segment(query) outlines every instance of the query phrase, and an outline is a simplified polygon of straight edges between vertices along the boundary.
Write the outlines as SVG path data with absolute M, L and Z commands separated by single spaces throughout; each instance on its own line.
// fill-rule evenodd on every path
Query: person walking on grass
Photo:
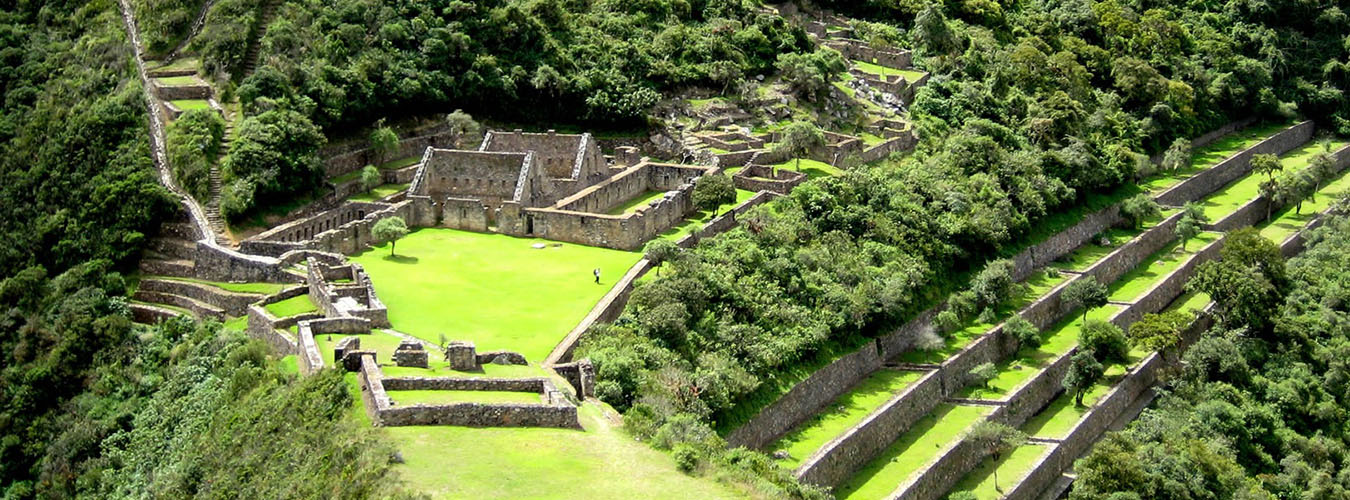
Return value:
M 600 269 L 596 267 L 593 271 L 594 279 L 596 284 L 600 284 Z

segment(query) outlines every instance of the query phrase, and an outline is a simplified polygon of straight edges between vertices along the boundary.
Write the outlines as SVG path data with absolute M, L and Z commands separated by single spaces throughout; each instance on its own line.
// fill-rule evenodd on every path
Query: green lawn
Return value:
M 319 309 L 312 302 L 307 294 L 303 294 L 298 296 L 265 305 L 264 307 L 269 313 L 278 318 L 284 318 L 294 316 L 305 313 L 317 311 Z
M 179 58 L 170 64 L 150 68 L 151 71 L 158 70 L 173 70 L 196 69 L 198 68 L 198 60 L 194 57 L 186 57 L 184 58 Z
M 392 160 L 377 165 L 377 168 L 382 169 L 398 169 L 411 166 L 421 161 L 423 155 L 418 155 Z
M 1259 185 L 1266 180 L 1268 176 L 1252 173 L 1226 186 L 1205 199 L 1202 204 L 1205 208 L 1205 214 L 1211 223 L 1216 222 L 1236 209 L 1254 198 L 1259 194 Z M 1322 144 L 1310 141 L 1299 148 L 1292 151 L 1281 157 L 1281 162 L 1284 167 L 1283 173 L 1296 172 L 1307 166 L 1309 160 L 1316 154 L 1322 152 Z M 1342 141 L 1333 142 L 1333 150 L 1347 144 Z M 1282 173 L 1276 173 L 1277 178 Z
M 979 399 L 1002 399 L 1042 370 L 1057 358 L 1075 348 L 1082 325 L 1082 315 L 1080 309 L 1041 334 L 1042 345 L 1035 350 L 1021 349 L 1016 357 L 997 363 L 998 375 L 985 386 L 973 386 L 967 387 L 957 393 L 959 397 Z M 1123 306 L 1107 305 L 1088 312 L 1088 318 L 1106 320 L 1121 310 Z
M 354 195 L 347 199 L 354 201 L 365 201 L 370 202 L 377 201 L 391 195 L 408 189 L 409 184 L 382 184 L 372 189 L 371 191 Z
M 622 215 L 634 212 L 638 209 L 644 207 L 661 198 L 668 192 L 666 191 L 655 191 L 649 190 L 633 197 L 608 211 L 607 215 Z
M 173 105 L 183 111 L 187 111 L 197 109 L 209 109 L 210 106 L 207 100 L 197 99 L 187 99 L 185 100 L 174 100 L 170 101 Z
M 405 462 L 395 468 L 409 484 L 435 498 L 504 498 L 569 499 L 581 496 L 591 499 L 678 498 L 735 498 L 739 496 L 709 479 L 692 477 L 677 470 L 670 456 L 635 440 L 602 414 L 596 405 L 586 404 L 578 410 L 585 431 L 547 428 L 476 428 L 443 426 L 390 427 L 383 429 L 399 449 Z
M 163 86 L 191 86 L 201 84 L 202 82 L 194 76 L 175 76 L 171 77 L 159 77 L 154 79 Z
M 875 372 L 852 389 L 835 399 L 827 408 L 800 425 L 772 446 L 772 450 L 786 450 L 791 457 L 778 462 L 786 468 L 795 469 L 825 444 L 859 423 L 866 417 L 908 386 L 923 376 L 925 372 L 882 369 Z
M 1116 302 L 1132 302 L 1148 291 L 1151 287 L 1186 261 L 1196 253 L 1220 237 L 1220 233 L 1204 232 L 1187 241 L 1185 252 L 1181 251 L 1181 243 L 1174 241 L 1166 245 L 1114 282 L 1109 287 L 1109 300 Z
M 1019 447 L 1009 453 L 1005 453 L 996 461 L 992 456 L 984 458 L 978 466 L 965 476 L 953 488 L 951 492 L 969 491 L 975 494 L 976 498 L 983 500 L 987 499 L 991 500 L 1000 498 L 1013 486 L 1020 482 L 1037 462 L 1050 449 L 1047 445 L 1029 444 Z M 998 483 L 994 484 L 997 476 Z
M 229 329 L 239 331 L 243 331 L 247 330 L 247 316 L 231 317 L 223 322 L 223 327 Z
M 715 217 L 707 211 L 697 211 L 687 216 L 683 222 L 661 233 L 659 237 L 677 241 L 691 233 L 697 228 L 701 228 Z M 718 215 L 724 214 L 731 209 L 747 201 L 757 193 L 752 191 L 737 189 L 736 200 L 732 203 L 723 205 L 716 210 Z
M 886 498 L 916 470 L 931 462 L 943 448 L 962 436 L 966 430 L 990 413 L 993 407 L 981 406 L 960 406 L 944 403 L 914 424 L 912 428 L 903 434 L 877 457 L 835 489 L 835 497 L 839 499 L 857 500 Z
M 808 178 L 812 178 L 843 175 L 844 170 L 824 162 L 811 159 L 804 158 L 800 160 L 800 172 L 806 174 Z M 795 171 L 799 171 L 798 160 L 794 159 L 773 165 L 773 167 Z
M 1143 221 L 1139 228 L 1114 228 L 1108 229 L 1073 251 L 1050 264 L 1058 269 L 1076 271 L 1084 271 L 1101 259 L 1144 232 L 1176 213 L 1177 209 L 1165 209 L 1160 216 Z M 1108 239 L 1109 245 L 1099 245 L 1101 237 Z
M 153 276 L 146 276 L 145 278 L 180 281 L 201 284 L 216 287 L 231 292 L 264 294 L 268 295 L 277 293 L 290 286 L 296 286 L 299 284 L 265 283 L 232 283 L 177 277 Z
M 1166 312 L 1175 311 L 1179 311 L 1188 312 L 1193 315 L 1202 310 L 1212 300 L 1207 294 L 1200 292 L 1189 291 L 1184 293 L 1173 301 L 1165 310 Z
M 1194 149 L 1190 165 L 1172 172 L 1161 172 L 1140 185 L 1145 189 L 1155 193 L 1159 193 L 1239 152 L 1252 146 L 1293 124 L 1286 121 L 1286 123 L 1255 125 L 1227 135 L 1202 148 Z
M 963 349 L 973 341 L 1016 312 L 1030 304 L 1050 290 L 1071 277 L 1065 273 L 1052 277 L 1044 271 L 1039 271 L 1032 274 L 1025 283 L 1025 288 L 1016 292 L 1009 302 L 999 308 L 994 322 L 988 323 L 980 322 L 977 317 L 967 319 L 962 328 L 944 336 L 945 343 L 942 349 L 935 351 L 910 350 L 898 356 L 900 361 L 912 363 L 939 363 Z
M 1059 395 L 1044 409 L 1030 419 L 1023 425 L 1022 430 L 1029 436 L 1058 439 L 1064 437 L 1091 408 L 1096 402 L 1110 390 L 1112 383 L 1108 381 L 1100 381 L 1084 397 L 1084 406 L 1077 406 L 1072 395 L 1066 392 Z
M 900 75 L 910 82 L 916 81 L 924 75 L 924 72 L 910 69 L 899 69 L 882 66 L 874 63 L 858 60 L 851 60 L 852 66 L 863 72 L 879 76 L 884 75 L 888 78 L 894 75 Z
M 498 391 L 462 391 L 440 390 L 403 390 L 401 391 L 388 391 L 389 397 L 398 405 L 408 405 L 419 404 L 438 405 L 456 403 L 512 403 L 543 404 L 541 395 L 537 393 Z
M 1339 194 L 1345 192 L 1350 186 L 1350 168 L 1338 174 L 1327 182 L 1323 186 L 1317 193 L 1315 199 L 1305 201 L 1297 214 L 1294 206 L 1285 207 L 1275 212 L 1270 220 L 1258 226 L 1261 231 L 1261 235 L 1277 243 L 1281 243 L 1290 236 L 1301 229 L 1334 201 Z M 1319 145 L 1317 151 L 1321 150 Z
M 367 270 L 381 299 L 389 309 L 389 319 L 396 330 L 436 343 L 442 334 L 448 339 L 474 341 L 479 351 L 503 349 L 519 352 L 532 362 L 541 362 L 628 269 L 640 259 L 639 253 L 565 243 L 558 247 L 532 248 L 535 243 L 551 243 L 546 240 L 445 229 L 419 229 L 397 242 L 395 256 L 390 257 L 388 245 L 381 245 L 351 257 Z M 601 285 L 594 284 L 591 270 L 602 269 Z
M 283 372 L 293 374 L 299 374 L 298 360 L 296 355 L 287 355 L 277 360 L 277 363 Z M 358 396 L 356 399 L 360 399 Z

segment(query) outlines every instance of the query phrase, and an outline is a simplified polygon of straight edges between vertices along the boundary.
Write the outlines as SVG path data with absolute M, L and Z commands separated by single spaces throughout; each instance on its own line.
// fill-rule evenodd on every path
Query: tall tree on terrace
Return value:
M 824 145 L 825 141 L 823 131 L 813 123 L 802 121 L 796 121 L 784 128 L 777 149 L 786 153 L 790 156 L 794 157 L 796 161 L 795 166 L 797 171 L 800 172 L 800 158 L 807 155 L 814 149 Z
M 985 420 L 979 423 L 969 431 L 966 438 L 990 455 L 994 461 L 999 460 L 1002 454 L 1010 452 L 1025 443 L 1027 438 L 1025 433 L 1004 423 Z M 994 467 L 994 484 L 995 490 L 1001 493 L 997 472 L 997 467 Z
M 399 138 L 397 134 L 391 127 L 385 126 L 382 119 L 377 125 L 376 129 L 372 131 L 369 138 L 371 151 L 376 165 L 382 164 L 399 148 Z

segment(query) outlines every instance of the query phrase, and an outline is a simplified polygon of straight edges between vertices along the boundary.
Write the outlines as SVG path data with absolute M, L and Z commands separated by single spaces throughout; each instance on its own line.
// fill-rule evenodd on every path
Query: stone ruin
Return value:
M 396 365 L 402 367 L 409 367 L 428 368 L 428 353 L 420 342 L 412 340 L 402 340 L 393 355 L 393 359 Z

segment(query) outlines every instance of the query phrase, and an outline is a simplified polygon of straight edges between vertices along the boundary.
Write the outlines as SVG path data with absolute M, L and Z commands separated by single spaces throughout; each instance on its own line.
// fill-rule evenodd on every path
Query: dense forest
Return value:
M 597 362 L 598 393 L 653 436 L 699 425 L 726 430 L 740 423 L 813 359 L 856 346 L 859 340 L 888 330 L 950 294 L 960 313 L 973 316 L 998 305 L 1009 280 L 983 265 L 1035 238 L 1054 216 L 1101 204 L 1104 193 L 1128 194 L 1133 183 L 1155 171 L 1147 156 L 1241 117 L 1278 118 L 1299 112 L 1346 133 L 1343 67 L 1347 19 L 1336 2 L 1101 2 L 1045 0 L 1004 7 L 992 2 L 829 4 L 900 25 L 920 64 L 935 74 L 911 106 L 923 142 L 910 158 L 852 170 L 846 176 L 811 181 L 780 200 L 751 212 L 743 226 L 675 257 L 658 276 L 635 290 L 623 316 L 591 338 L 580 351 Z
M 132 324 L 127 304 L 127 270 L 132 269 L 147 238 L 176 206 L 158 181 L 151 160 L 144 98 L 116 2 L 100 0 L 86 3 L 19 3 L 0 12 L 0 84 L 4 97 L 0 115 L 0 195 L 5 207 L 0 223 L 4 244 L 0 244 L 0 498 L 239 496 L 261 498 L 353 497 L 400 494 L 389 471 L 391 450 L 373 440 L 370 427 L 356 424 L 350 415 L 352 397 L 339 373 L 301 379 L 276 367 L 265 344 L 220 329 L 220 324 L 178 320 L 150 328 Z
M 1218 301 L 1220 322 L 1184 355 L 1184 368 L 1169 379 L 1160 399 L 1124 431 L 1110 434 L 1075 467 L 1079 475 L 1071 499 L 1211 498 L 1345 498 L 1350 492 L 1350 447 L 1345 430 L 1350 421 L 1346 408 L 1350 403 L 1350 309 L 1345 284 L 1350 278 L 1350 219 L 1340 215 L 1315 232 L 1310 249 L 1285 264 L 1271 245 L 1249 245 L 1242 249 L 1224 248 L 1224 261 L 1209 265 L 1195 282 L 1217 290 L 1240 291 Z

